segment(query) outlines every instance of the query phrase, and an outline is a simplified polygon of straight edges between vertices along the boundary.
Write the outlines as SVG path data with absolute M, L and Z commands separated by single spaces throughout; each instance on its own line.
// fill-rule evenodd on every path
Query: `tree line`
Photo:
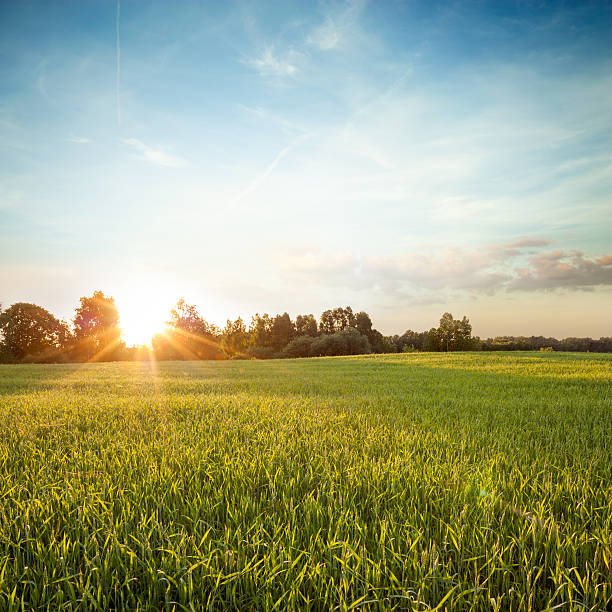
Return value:
M 317 320 L 312 314 L 298 315 L 293 321 L 289 314 L 255 314 L 248 325 L 240 318 L 228 320 L 223 328 L 207 322 L 200 314 L 196 306 L 188 304 L 181 298 L 170 311 L 165 331 L 154 335 L 150 347 L 128 347 L 123 340 L 119 312 L 112 297 L 96 290 L 92 296 L 82 297 L 70 324 L 57 318 L 43 307 L 34 304 L 19 302 L 3 310 L 0 304 L 0 363 L 47 363 L 154 359 L 159 360 L 177 360 L 266 359 L 422 351 L 533 350 L 612 352 L 612 338 L 569 338 L 558 340 L 553 338 L 504 336 L 482 340 L 472 335 L 472 327 L 467 317 L 456 319 L 449 313 L 443 313 L 438 326 L 422 332 L 408 331 L 401 335 L 385 336 L 374 328 L 370 316 L 364 311 L 354 312 L 350 306 L 325 310 Z

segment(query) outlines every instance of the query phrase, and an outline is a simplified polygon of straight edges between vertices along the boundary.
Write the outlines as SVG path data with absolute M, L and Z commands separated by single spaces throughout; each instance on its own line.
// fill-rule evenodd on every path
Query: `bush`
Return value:
M 293 358 L 307 357 L 311 355 L 311 350 L 313 343 L 318 339 L 311 336 L 300 336 L 291 341 L 282 352 L 282 357 Z
M 347 355 L 368 354 L 372 352 L 370 344 L 367 338 L 354 328 L 349 327 L 332 334 L 317 337 L 312 344 L 310 351 L 310 356 L 328 356 Z
M 20 362 L 25 364 L 32 363 L 46 364 L 59 363 L 68 363 L 69 360 L 64 352 L 56 348 L 51 348 L 36 354 L 26 356 Z
M 273 347 L 266 346 L 262 347 L 260 346 L 256 346 L 251 348 L 246 352 L 255 359 L 269 359 L 276 358 L 278 355 Z

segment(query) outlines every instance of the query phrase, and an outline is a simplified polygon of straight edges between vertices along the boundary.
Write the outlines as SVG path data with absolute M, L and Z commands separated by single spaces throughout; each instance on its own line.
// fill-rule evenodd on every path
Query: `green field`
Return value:
M 612 607 L 612 356 L 546 353 L 446 354 L 438 353 L 272 361 L 133 363 L 37 366 L 0 366 L 0 609 L 225 609 L 364 609 L 601 610 Z

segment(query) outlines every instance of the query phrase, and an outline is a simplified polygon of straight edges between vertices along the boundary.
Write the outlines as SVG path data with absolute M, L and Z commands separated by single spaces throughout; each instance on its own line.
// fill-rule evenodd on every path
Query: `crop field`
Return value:
M 292 360 L 0 366 L 0 610 L 198 610 L 204 607 L 219 610 L 430 610 L 602 610 L 612 608 L 612 360 L 609 355 L 541 353 L 437 353 Z

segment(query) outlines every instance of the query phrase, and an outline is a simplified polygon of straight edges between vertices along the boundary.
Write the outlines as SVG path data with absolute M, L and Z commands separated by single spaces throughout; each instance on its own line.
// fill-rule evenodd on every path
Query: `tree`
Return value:
M 152 341 L 153 349 L 158 360 L 169 360 L 224 359 L 225 355 L 219 344 L 219 330 L 200 316 L 196 306 L 187 304 L 182 297 L 170 312 L 170 317 L 166 324 L 166 329 L 164 333 L 155 335 Z
M 257 312 L 252 318 L 249 330 L 250 341 L 253 347 L 268 347 L 272 348 L 272 320 L 266 312 L 262 317 Z
M 471 348 L 472 340 L 471 333 L 472 327 L 465 315 L 461 320 L 454 320 L 452 314 L 447 312 L 443 314 L 440 320 L 439 326 L 436 330 L 432 329 L 429 333 L 431 345 L 437 345 L 438 348 L 433 350 L 451 351 L 456 350 L 465 350 Z
M 425 335 L 423 343 L 423 351 L 442 351 L 442 340 L 438 332 L 438 328 L 431 328 Z
M 113 297 L 107 296 L 101 291 L 95 291 L 91 297 L 80 297 L 80 305 L 75 311 L 74 325 L 75 335 L 77 342 L 75 350 L 78 355 L 88 360 L 94 359 L 101 360 L 111 360 L 118 357 L 123 347 L 120 339 L 121 335 L 119 324 L 119 313 Z
M 367 337 L 372 333 L 373 325 L 370 317 L 365 311 L 361 311 L 354 315 L 355 327 L 359 332 Z
M 383 336 L 378 330 L 374 329 L 370 316 L 365 311 L 360 311 L 353 316 L 353 327 L 357 329 L 361 334 L 367 338 L 373 352 L 378 353 L 383 353 L 394 352 L 394 348 L 390 341 Z
M 314 337 L 318 335 L 318 329 L 317 322 L 315 318 L 312 314 L 305 315 L 298 315 L 295 322 L 296 336 L 309 336 Z
M 331 334 L 326 334 L 319 336 L 313 340 L 310 349 L 310 356 L 325 356 L 348 355 L 366 354 L 371 353 L 371 348 L 368 339 L 353 327 L 348 327 Z
M 226 325 L 222 332 L 223 346 L 230 355 L 238 355 L 243 354 L 247 347 L 249 336 L 245 325 L 241 317 L 238 317 L 235 321 L 227 320 Z
M 442 314 L 438 329 L 438 336 L 440 340 L 441 350 L 449 351 L 449 348 L 454 341 L 456 329 L 455 322 L 451 313 L 447 313 Z
M 288 313 L 285 312 L 281 315 L 276 315 L 272 322 L 271 333 L 271 342 L 274 349 L 280 350 L 289 344 L 295 335 L 295 327 Z
M 170 311 L 170 318 L 167 324 L 171 327 L 189 333 L 196 335 L 214 335 L 215 330 L 214 326 L 208 324 L 200 315 L 195 305 L 190 305 L 185 302 L 184 298 L 180 298 L 177 302 L 176 306 Z
M 310 356 L 313 343 L 316 342 L 316 337 L 307 335 L 303 335 L 295 338 L 286 346 L 282 353 L 282 356 L 290 358 L 306 357 Z
M 395 335 L 389 339 L 396 351 L 397 352 L 406 352 L 426 350 L 425 346 L 428 336 L 428 332 L 416 332 L 412 330 L 408 330 L 400 336 Z M 436 348 L 432 350 L 438 350 L 438 346 Z
M 20 302 L 13 305 L 0 313 L 0 331 L 3 337 L 2 344 L 5 359 L 22 360 L 28 358 L 50 361 L 66 360 L 61 354 L 66 348 L 70 339 L 70 332 L 65 322 L 59 320 L 49 312 L 43 308 L 34 304 Z
M 344 308 L 338 307 L 332 310 L 327 310 L 323 312 L 320 319 L 319 330 L 322 333 L 327 334 L 331 334 L 349 327 L 355 327 L 355 316 L 350 305 Z
M 325 334 L 332 334 L 336 331 L 335 326 L 335 321 L 334 316 L 332 310 L 327 310 L 322 313 L 320 317 L 319 328 L 320 333 Z
M 472 327 L 466 316 L 463 316 L 462 320 L 456 325 L 457 329 L 456 334 L 456 350 L 469 350 L 473 348 Z

